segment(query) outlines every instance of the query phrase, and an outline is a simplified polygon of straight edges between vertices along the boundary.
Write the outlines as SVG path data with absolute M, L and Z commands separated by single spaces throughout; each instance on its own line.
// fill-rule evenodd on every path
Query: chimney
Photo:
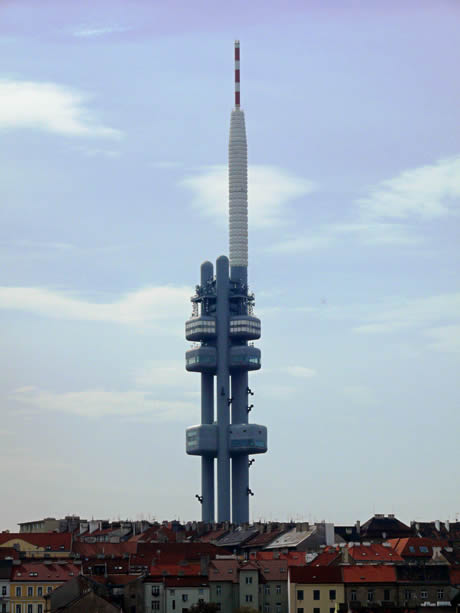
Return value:
M 360 520 L 357 520 L 355 525 L 357 534 L 359 535 L 360 533 L 361 528 L 360 524 Z
M 440 532 L 441 527 L 440 524 L 440 520 L 435 520 L 435 528 L 437 532 Z

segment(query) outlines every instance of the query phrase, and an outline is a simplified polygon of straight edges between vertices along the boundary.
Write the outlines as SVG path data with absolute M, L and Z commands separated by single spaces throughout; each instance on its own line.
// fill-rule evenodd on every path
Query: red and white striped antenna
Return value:
M 234 47 L 235 47 L 234 51 L 235 65 L 235 107 L 240 108 L 240 41 L 236 39 Z

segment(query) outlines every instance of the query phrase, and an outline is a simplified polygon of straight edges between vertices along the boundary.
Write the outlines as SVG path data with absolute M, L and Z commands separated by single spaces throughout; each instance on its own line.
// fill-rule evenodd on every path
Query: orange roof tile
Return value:
M 343 577 L 344 583 L 389 583 L 396 582 L 396 574 L 395 567 L 387 565 L 353 565 L 342 567 Z

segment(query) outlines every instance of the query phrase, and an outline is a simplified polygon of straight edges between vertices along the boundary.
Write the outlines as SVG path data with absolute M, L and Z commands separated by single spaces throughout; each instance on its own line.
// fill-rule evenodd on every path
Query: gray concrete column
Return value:
M 229 388 L 229 262 L 227 257 L 221 256 L 217 259 L 216 266 L 217 320 L 217 412 L 218 434 L 217 477 L 217 498 L 218 522 L 230 521 L 230 459 L 228 445 L 228 429 L 230 421 Z
M 247 454 L 232 455 L 232 521 L 236 524 L 249 523 L 249 497 L 248 493 L 249 483 L 249 467 Z M 247 410 L 248 402 L 248 372 L 233 373 L 231 377 L 232 387 L 232 424 L 237 424 L 248 423 L 248 414 Z
M 206 456 L 201 456 L 201 482 L 202 508 L 202 521 L 211 523 L 215 521 L 215 498 L 214 475 L 214 457 Z M 201 373 L 201 424 L 212 424 L 214 420 L 214 375 Z M 207 261 L 201 265 L 201 285 L 203 286 L 213 278 L 213 266 L 211 262 Z

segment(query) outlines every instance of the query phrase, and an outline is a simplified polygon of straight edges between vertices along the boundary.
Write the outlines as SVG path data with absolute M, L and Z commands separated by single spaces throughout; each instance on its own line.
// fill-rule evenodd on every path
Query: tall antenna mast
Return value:
M 231 273 L 232 280 L 239 280 L 246 284 L 247 280 L 248 252 L 248 183 L 247 146 L 244 111 L 240 108 L 240 44 L 237 39 L 234 46 L 235 68 L 235 106 L 231 114 L 229 148 L 229 250 Z
M 234 49 L 235 71 L 235 107 L 238 108 L 240 107 L 240 43 L 236 39 Z

